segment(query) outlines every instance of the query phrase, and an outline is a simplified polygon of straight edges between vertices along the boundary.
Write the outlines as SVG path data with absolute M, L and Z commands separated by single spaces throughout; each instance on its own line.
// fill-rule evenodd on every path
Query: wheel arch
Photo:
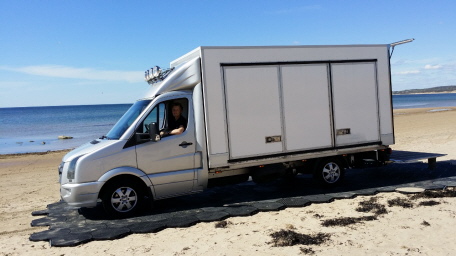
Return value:
M 155 198 L 153 186 L 150 180 L 145 173 L 138 169 L 131 167 L 120 167 L 111 170 L 107 172 L 100 177 L 98 181 L 104 183 L 100 190 L 98 197 L 100 197 L 107 186 L 110 183 L 125 179 L 132 179 L 136 181 L 140 184 L 143 184 L 146 192 L 149 197 Z
M 333 159 L 338 160 L 344 169 L 351 167 L 350 166 L 348 158 L 350 156 L 344 155 L 336 155 L 334 156 L 329 156 L 316 159 L 315 158 L 312 164 L 312 165 L 314 169 L 322 163 L 320 162 L 327 161 Z

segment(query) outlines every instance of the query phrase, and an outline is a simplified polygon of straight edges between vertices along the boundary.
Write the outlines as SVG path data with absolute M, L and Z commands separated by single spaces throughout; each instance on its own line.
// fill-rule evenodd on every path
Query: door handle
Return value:
M 192 142 L 188 142 L 184 141 L 183 142 L 179 144 L 179 146 L 184 147 L 194 144 Z

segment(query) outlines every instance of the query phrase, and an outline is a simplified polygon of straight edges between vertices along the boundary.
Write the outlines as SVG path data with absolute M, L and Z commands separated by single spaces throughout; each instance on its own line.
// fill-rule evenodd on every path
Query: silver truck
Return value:
M 66 154 L 59 168 L 62 199 L 74 207 L 94 207 L 101 201 L 107 213 L 120 217 L 133 215 L 150 200 L 157 200 L 200 192 L 209 187 L 223 184 L 247 181 L 251 177 L 256 183 L 284 175 L 292 176 L 298 173 L 313 173 L 316 180 L 330 187 L 340 182 L 346 169 L 370 165 L 379 166 L 386 163 L 391 152 L 389 145 L 394 144 L 390 52 L 394 44 L 370 45 L 257 47 L 200 47 L 171 62 L 169 70 L 156 67 L 146 71 L 145 78 L 151 87 L 144 97 L 135 102 L 131 107 L 106 135 L 81 146 Z M 166 130 L 174 117 L 172 111 L 177 102 L 187 125 L 175 135 Z

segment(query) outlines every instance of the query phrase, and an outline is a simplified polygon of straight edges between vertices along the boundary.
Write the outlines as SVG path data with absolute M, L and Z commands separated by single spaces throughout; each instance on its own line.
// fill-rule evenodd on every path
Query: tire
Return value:
M 102 203 L 105 210 L 108 215 L 109 216 L 117 218 L 123 218 L 132 216 L 142 209 L 145 204 L 145 192 L 144 186 L 137 181 L 130 179 L 120 179 L 109 182 L 103 190 L 101 197 Z
M 323 159 L 318 162 L 314 171 L 313 175 L 316 180 L 320 183 L 325 186 L 334 186 L 338 185 L 341 181 L 344 175 L 345 171 L 344 167 L 338 159 L 334 158 L 326 158 L 328 159 Z

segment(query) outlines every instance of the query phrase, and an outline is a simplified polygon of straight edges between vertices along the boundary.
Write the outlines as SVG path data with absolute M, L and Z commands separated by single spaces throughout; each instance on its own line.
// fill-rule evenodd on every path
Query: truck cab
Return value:
M 189 67 L 184 65 L 183 70 L 174 72 L 174 78 L 166 80 L 173 85 L 182 81 L 192 83 L 190 89 L 186 89 L 184 84 L 177 90 L 168 91 L 161 93 L 165 85 L 159 83 L 152 87 L 147 97 L 136 101 L 107 134 L 99 139 L 94 140 L 68 153 L 59 168 L 61 188 L 61 197 L 70 205 L 77 207 L 95 207 L 100 197 L 106 211 L 112 215 L 128 216 L 134 213 L 148 198 L 161 199 L 202 191 L 207 183 L 207 176 L 201 175 L 202 164 L 201 146 L 196 139 L 197 133 L 195 126 L 194 90 L 195 79 L 189 81 L 187 72 Z M 182 116 L 188 121 L 185 130 L 179 135 L 160 136 L 160 131 L 165 130 L 172 115 L 171 106 L 176 103 L 182 106 Z M 192 65 L 199 67 L 197 62 Z

